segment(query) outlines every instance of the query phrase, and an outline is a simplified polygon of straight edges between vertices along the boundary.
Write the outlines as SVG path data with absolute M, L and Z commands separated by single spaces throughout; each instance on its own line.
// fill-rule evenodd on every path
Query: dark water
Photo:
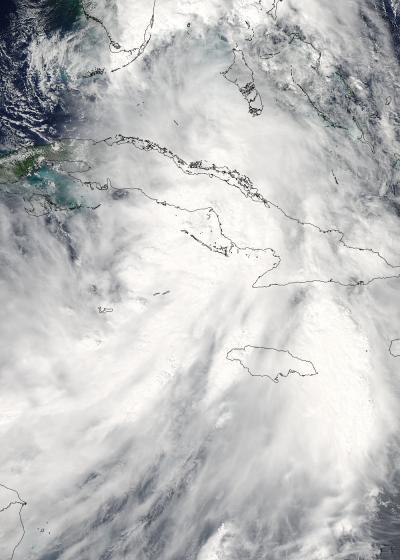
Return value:
M 392 25 L 398 25 L 400 20 L 399 14 L 399 10 L 398 9 L 394 9 L 392 2 L 389 0 L 382 0 L 382 7 L 384 11 L 384 12 L 390 21 Z
M 11 14 L 15 13 L 16 6 L 13 0 L 2 0 L 0 4 L 0 35 L 3 31 L 7 31 L 10 22 L 10 18 Z
M 43 8 L 46 24 L 46 31 L 51 32 L 57 30 L 64 32 L 73 30 L 75 25 L 77 24 L 82 13 L 82 8 L 80 0 L 48 0 L 44 3 Z
M 39 77 L 29 72 L 29 45 L 40 35 L 50 35 L 56 32 L 62 34 L 73 31 L 80 21 L 80 0 L 0 0 L 0 146 L 18 146 L 30 143 L 43 143 L 59 135 L 65 123 L 72 120 L 71 109 L 71 95 L 69 91 L 67 78 L 61 67 L 59 74 L 46 81 L 44 92 L 39 86 Z
M 391 34 L 392 36 L 393 46 L 397 56 L 400 61 L 400 8 L 394 9 L 391 0 L 375 0 L 375 6 L 377 10 L 381 15 L 387 22 L 390 28 Z

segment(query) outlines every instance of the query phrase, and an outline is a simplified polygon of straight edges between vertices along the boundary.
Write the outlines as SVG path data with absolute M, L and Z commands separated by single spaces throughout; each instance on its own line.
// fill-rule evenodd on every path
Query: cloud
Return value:
M 169 2 L 157 3 L 152 37 L 141 57 L 121 71 L 110 73 L 113 63 L 104 29 L 93 20 L 65 36 L 40 37 L 32 43 L 30 64 L 45 92 L 63 65 L 71 88 L 77 88 L 74 143 L 59 139 L 59 148 L 42 166 L 62 175 L 85 206 L 48 212 L 38 217 L 27 214 L 23 199 L 27 193 L 50 193 L 56 180 L 25 179 L 4 188 L 0 206 L 2 327 L 0 444 L 3 451 L 0 480 L 18 488 L 28 503 L 24 510 L 26 534 L 17 552 L 23 559 L 156 559 L 239 560 L 258 558 L 309 560 L 373 557 L 378 549 L 373 528 L 379 509 L 379 496 L 391 467 L 389 449 L 398 428 L 396 362 L 387 351 L 389 341 L 397 337 L 396 280 L 359 284 L 358 280 L 396 274 L 399 228 L 392 185 L 397 181 L 396 91 L 392 79 L 397 67 L 387 30 L 378 13 L 356 2 L 349 6 L 313 1 L 304 6 L 285 0 L 274 6 L 261 2 Z M 227 351 L 248 346 L 284 349 L 314 364 L 319 376 L 289 376 L 278 384 L 248 374 L 239 364 L 226 359 Z M 111 34 L 124 44 L 135 45 L 149 17 L 149 4 L 121 1 L 111 8 L 100 1 L 95 7 Z M 235 47 L 244 53 L 265 108 L 253 119 L 245 98 L 220 74 L 230 67 Z M 115 141 L 116 134 L 137 138 L 136 143 Z M 88 78 L 83 75 L 97 66 L 108 70 Z M 293 284 L 314 279 L 328 283 Z

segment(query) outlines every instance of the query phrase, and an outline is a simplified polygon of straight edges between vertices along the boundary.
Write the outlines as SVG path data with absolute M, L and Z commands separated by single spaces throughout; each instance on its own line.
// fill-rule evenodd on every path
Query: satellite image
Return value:
M 0 0 L 0 560 L 400 560 L 400 0 Z

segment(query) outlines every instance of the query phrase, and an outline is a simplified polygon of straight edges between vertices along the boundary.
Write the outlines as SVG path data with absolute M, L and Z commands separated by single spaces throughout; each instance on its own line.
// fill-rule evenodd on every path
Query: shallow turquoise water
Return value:
M 36 189 L 41 190 L 46 194 L 50 196 L 52 201 L 59 206 L 66 207 L 73 207 L 82 203 L 76 196 L 77 185 L 69 176 L 59 173 L 53 169 L 43 166 L 30 176 L 27 178 L 27 182 Z

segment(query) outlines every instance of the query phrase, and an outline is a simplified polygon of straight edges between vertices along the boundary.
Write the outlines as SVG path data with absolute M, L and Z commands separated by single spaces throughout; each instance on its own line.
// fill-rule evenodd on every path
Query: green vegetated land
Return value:
M 76 152 L 80 150 L 73 140 L 63 140 L 51 144 L 34 146 L 17 150 L 0 152 L 0 183 L 7 192 L 21 195 L 28 205 L 35 201 L 35 205 L 42 204 L 51 209 L 74 209 L 86 206 L 80 183 L 64 168 L 77 157 Z
M 17 182 L 31 175 L 48 162 L 60 162 L 71 158 L 73 148 L 71 141 L 62 141 L 51 144 L 34 146 L 4 153 L 0 155 L 0 183 L 10 183 Z

